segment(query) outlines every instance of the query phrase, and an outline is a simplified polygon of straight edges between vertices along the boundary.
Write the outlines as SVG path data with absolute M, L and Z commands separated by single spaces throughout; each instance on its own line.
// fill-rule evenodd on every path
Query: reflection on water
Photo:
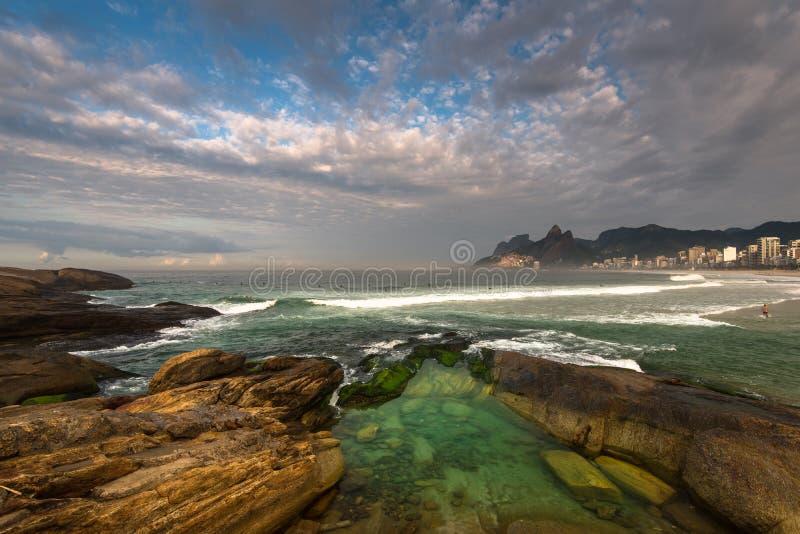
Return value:
M 541 458 L 541 451 L 563 448 L 556 441 L 516 415 L 489 394 L 488 387 L 472 378 L 466 369 L 448 369 L 428 360 L 410 383 L 402 396 L 375 408 L 347 411 L 334 433 L 341 441 L 348 469 L 341 485 L 341 494 L 322 523 L 348 525 L 341 531 L 358 532 L 394 531 L 505 532 L 513 524 L 565 532 L 618 532 L 628 530 L 624 525 L 647 530 L 673 530 L 669 524 L 645 512 L 644 505 L 627 498 L 623 505 L 602 510 L 609 520 L 599 519 L 595 511 L 584 508 L 553 475 Z

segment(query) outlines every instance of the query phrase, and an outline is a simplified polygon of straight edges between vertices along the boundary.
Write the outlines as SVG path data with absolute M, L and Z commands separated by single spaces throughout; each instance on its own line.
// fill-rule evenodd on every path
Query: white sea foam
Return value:
M 643 352 L 651 348 L 631 346 L 610 342 L 577 336 L 570 333 L 546 330 L 536 332 L 525 336 L 508 339 L 482 340 L 472 345 L 469 350 L 476 351 L 483 347 L 498 350 L 507 350 L 564 363 L 569 363 L 586 366 L 607 366 L 624 368 L 642 372 L 641 368 L 635 360 L 617 356 L 624 351 Z
M 150 381 L 150 377 L 138 376 L 134 377 L 129 377 L 99 382 L 100 391 L 103 396 L 111 396 L 133 394 L 145 393 Z
M 309 301 L 317 305 L 334 306 L 355 309 L 374 309 L 433 304 L 449 302 L 493 301 L 556 297 L 616 295 L 620 296 L 650 294 L 666 291 L 695 288 L 718 287 L 723 285 L 717 282 L 706 282 L 697 284 L 671 285 L 632 285 L 601 287 L 589 287 L 559 288 L 481 293 L 436 293 L 407 296 L 347 299 L 312 299 Z
M 276 300 L 267 301 L 248 303 L 223 303 L 210 305 L 210 307 L 225 315 L 235 315 L 267 309 L 275 305 Z
M 628 314 L 608 315 L 577 316 L 567 317 L 562 319 L 567 321 L 590 322 L 608 324 L 654 324 L 672 326 L 695 326 L 708 327 L 731 326 L 724 322 L 708 319 L 696 313 L 672 313 L 645 312 L 632 315 Z
M 376 354 L 382 352 L 388 351 L 392 349 L 397 346 L 406 342 L 406 340 L 400 339 L 385 341 L 381 341 L 373 343 L 364 347 L 363 350 L 365 354 Z
M 438 339 L 442 338 L 443 334 L 444 333 L 426 333 L 416 336 L 416 337 L 421 340 L 425 340 Z
M 674 275 L 670 276 L 670 281 L 706 281 L 705 277 L 699 274 L 688 274 L 686 275 Z

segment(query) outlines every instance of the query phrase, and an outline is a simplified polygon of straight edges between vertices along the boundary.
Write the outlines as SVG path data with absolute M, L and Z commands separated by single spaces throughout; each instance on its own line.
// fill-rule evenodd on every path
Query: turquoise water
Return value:
M 466 369 L 449 369 L 428 360 L 400 397 L 375 408 L 347 411 L 333 432 L 341 441 L 348 470 L 341 484 L 341 496 L 323 522 L 352 521 L 350 532 L 371 531 L 377 527 L 370 517 L 378 508 L 391 521 L 399 525 L 413 524 L 423 533 L 447 524 L 451 532 L 504 532 L 514 520 L 553 521 L 576 528 L 578 532 L 616 532 L 635 525 L 641 531 L 668 531 L 671 526 L 645 512 L 645 504 L 627 496 L 621 506 L 613 505 L 609 519 L 601 519 L 575 499 L 544 463 L 540 455 L 544 451 L 564 448 L 559 443 L 513 413 L 488 393 L 488 386 L 471 378 Z
M 80 353 L 144 375 L 143 378 L 106 384 L 106 393 L 143 391 L 148 379 L 166 359 L 181 352 L 202 347 L 216 347 L 256 357 L 281 354 L 320 355 L 335 358 L 346 368 L 348 381 L 362 377 L 355 365 L 367 355 L 377 355 L 381 366 L 400 359 L 410 350 L 402 344 L 411 337 L 434 340 L 446 332 L 455 331 L 474 339 L 476 346 L 508 349 L 565 362 L 592 365 L 612 365 L 674 376 L 740 394 L 765 397 L 800 405 L 800 334 L 796 321 L 775 317 L 770 331 L 735 326 L 701 317 L 705 314 L 800 297 L 800 277 L 758 277 L 750 274 L 706 275 L 691 274 L 572 272 L 544 271 L 528 286 L 465 287 L 454 279 L 454 289 L 436 291 L 423 284 L 413 292 L 406 287 L 410 279 L 401 273 L 394 287 L 380 286 L 342 290 L 329 283 L 302 292 L 296 283 L 280 291 L 256 292 L 248 284 L 249 273 L 124 273 L 138 284 L 131 290 L 92 293 L 106 302 L 126 306 L 145 306 L 168 300 L 214 306 L 225 314 L 220 317 L 188 323 L 144 339 L 126 340 L 116 348 Z

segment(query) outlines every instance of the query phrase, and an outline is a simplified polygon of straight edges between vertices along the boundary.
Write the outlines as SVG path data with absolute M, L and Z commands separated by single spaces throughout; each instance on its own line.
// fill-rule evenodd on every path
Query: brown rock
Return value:
M 0 505 L 0 525 L 13 525 L 14 532 L 277 532 L 292 523 L 308 506 L 335 485 L 343 474 L 344 463 L 338 441 L 326 433 L 313 434 L 298 421 L 299 415 L 316 408 L 315 404 L 329 395 L 341 379 L 341 369 L 328 360 L 285 358 L 280 370 L 195 383 L 140 399 L 87 399 L 55 405 L 0 408 L 0 484 L 21 493 L 6 498 Z M 272 399 L 265 392 L 279 391 Z M 258 395 L 248 392 L 258 388 Z
M 719 517 L 725 517 L 744 530 L 767 531 L 795 514 L 800 500 L 800 411 L 789 407 L 725 395 L 622 369 L 581 367 L 508 352 L 498 352 L 494 354 L 496 395 L 518 413 L 542 426 L 556 437 L 588 456 L 595 456 L 601 452 L 636 462 L 658 476 L 672 482 L 680 481 Z
M 72 393 L 80 395 L 94 393 L 98 388 L 96 380 L 117 377 L 131 376 L 131 374 L 116 369 L 108 365 L 88 359 L 64 353 L 28 350 L 17 350 L 10 352 L 0 352 L 0 404 L 4 405 L 17 404 L 31 397 Z
M 199 349 L 170 358 L 156 373 L 149 384 L 148 393 L 152 394 L 189 384 L 223 376 L 233 373 L 242 369 L 246 357 L 239 355 L 231 354 L 215 349 Z

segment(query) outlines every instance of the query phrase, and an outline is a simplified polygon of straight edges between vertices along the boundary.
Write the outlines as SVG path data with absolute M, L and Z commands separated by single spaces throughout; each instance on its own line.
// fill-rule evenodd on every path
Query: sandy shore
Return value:
M 769 304 L 769 319 L 762 318 L 761 306 L 755 306 L 721 313 L 702 315 L 707 319 L 723 322 L 748 329 L 769 332 L 776 332 L 790 330 L 800 330 L 800 298 L 776 303 Z

